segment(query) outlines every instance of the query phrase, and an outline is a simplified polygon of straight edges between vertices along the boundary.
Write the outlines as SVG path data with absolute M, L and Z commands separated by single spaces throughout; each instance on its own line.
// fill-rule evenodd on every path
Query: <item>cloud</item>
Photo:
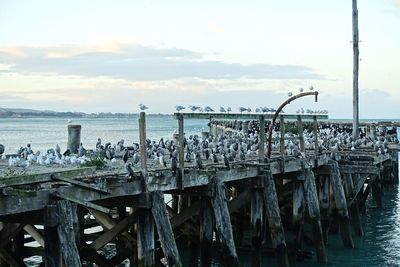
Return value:
M 236 79 L 240 78 L 257 79 L 323 79 L 325 78 L 307 66 L 295 65 L 251 64 L 229 63 L 221 61 L 204 60 L 204 54 L 183 49 L 175 48 L 164 48 L 134 44 L 115 44 L 106 46 L 73 46 L 29 47 L 24 46 L 14 47 L 0 47 L 0 62 L 8 66 L 8 71 L 24 74 L 39 73 L 65 75 L 74 75 L 86 77 L 97 77 L 102 76 L 135 81 L 166 80 L 192 77 L 203 79 Z

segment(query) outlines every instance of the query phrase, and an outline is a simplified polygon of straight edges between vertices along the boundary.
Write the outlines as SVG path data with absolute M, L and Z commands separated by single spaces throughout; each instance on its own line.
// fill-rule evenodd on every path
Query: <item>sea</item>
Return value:
M 328 264 L 318 264 L 315 256 L 302 262 L 291 262 L 291 266 L 301 267 L 310 266 L 392 266 L 400 266 L 400 187 L 395 185 L 384 192 L 383 201 L 383 209 L 377 209 L 372 199 L 368 199 L 366 215 L 361 219 L 365 235 L 361 237 L 354 236 L 355 249 L 344 249 L 339 235 L 331 235 L 327 246 Z M 105 142 L 117 143 L 121 139 L 125 139 L 125 146 L 139 141 L 138 124 L 138 117 L 134 116 L 130 118 L 4 118 L 0 119 L 0 143 L 6 146 L 6 154 L 15 154 L 19 148 L 30 143 L 33 150 L 45 151 L 49 148 L 54 148 L 58 144 L 62 150 L 66 149 L 67 143 L 67 124 L 80 124 L 82 128 L 81 140 L 85 148 L 94 148 L 98 137 Z M 147 137 L 153 140 L 158 140 L 162 137 L 169 140 L 176 131 L 178 123 L 172 116 L 162 115 L 150 115 L 146 117 Z M 185 120 L 185 134 L 193 134 L 208 130 L 207 120 Z M 247 253 L 238 253 L 242 266 L 251 266 L 251 255 Z M 264 257 L 262 266 L 277 266 L 274 258 Z M 181 253 L 184 266 L 188 266 L 187 252 L 183 249 Z M 31 259 L 27 262 L 29 266 L 38 266 L 38 262 L 35 258 Z M 314 251 L 312 247 L 305 246 L 304 250 Z M 212 266 L 222 266 L 216 260 Z

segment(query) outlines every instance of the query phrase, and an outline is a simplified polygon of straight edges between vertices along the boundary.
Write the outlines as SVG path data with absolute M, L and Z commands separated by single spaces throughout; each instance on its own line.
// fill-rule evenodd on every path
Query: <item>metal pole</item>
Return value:
M 359 134 L 359 96 L 358 87 L 359 65 L 359 42 L 358 21 L 358 17 L 357 0 L 352 0 L 352 14 L 353 36 L 353 139 L 358 138 Z

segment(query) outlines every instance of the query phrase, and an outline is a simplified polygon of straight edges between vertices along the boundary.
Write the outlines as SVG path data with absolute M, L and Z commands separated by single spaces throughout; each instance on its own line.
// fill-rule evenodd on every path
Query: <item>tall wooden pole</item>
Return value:
M 359 94 L 358 90 L 359 56 L 359 44 L 358 21 L 358 17 L 357 0 L 352 0 L 352 9 L 353 17 L 352 15 L 353 33 L 353 138 L 358 138 L 359 134 Z

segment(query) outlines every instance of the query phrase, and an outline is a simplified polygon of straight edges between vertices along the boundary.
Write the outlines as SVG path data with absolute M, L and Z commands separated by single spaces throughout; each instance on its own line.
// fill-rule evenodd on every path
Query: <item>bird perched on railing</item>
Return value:
M 223 113 L 227 112 L 226 111 L 225 108 L 221 106 L 220 108 L 220 112 Z
M 149 108 L 145 105 L 141 103 L 139 105 L 140 110 L 144 111 L 145 110 Z
M 313 91 L 314 89 L 315 88 L 311 85 L 309 88 L 310 91 Z
M 301 88 L 298 90 L 302 93 L 304 90 L 305 89 Z
M 206 112 L 214 112 L 214 111 L 211 107 L 207 106 L 204 108 L 205 113 Z
M 192 112 L 195 112 L 196 110 L 200 110 L 200 107 L 192 105 L 190 105 L 189 108 Z
M 288 97 L 292 97 L 293 95 L 293 93 L 292 92 L 288 92 Z
M 176 105 L 175 108 L 177 112 L 180 112 L 181 110 L 185 109 L 185 107 L 180 105 Z
M 231 107 L 228 107 L 227 109 L 227 113 L 231 112 L 232 111 Z

